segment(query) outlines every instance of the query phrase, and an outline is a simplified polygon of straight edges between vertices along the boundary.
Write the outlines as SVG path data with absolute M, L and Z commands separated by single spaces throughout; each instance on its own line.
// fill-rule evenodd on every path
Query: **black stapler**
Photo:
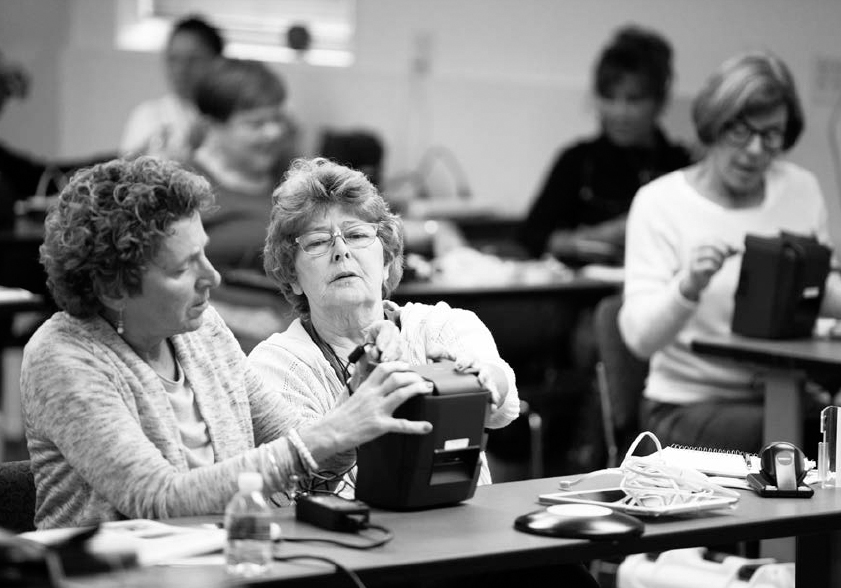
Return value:
M 774 442 L 763 448 L 760 454 L 761 471 L 757 474 L 748 474 L 747 481 L 751 488 L 763 497 L 786 497 L 809 498 L 815 493 L 811 487 L 803 483 L 806 473 L 806 460 L 802 451 L 793 444 L 786 442 Z

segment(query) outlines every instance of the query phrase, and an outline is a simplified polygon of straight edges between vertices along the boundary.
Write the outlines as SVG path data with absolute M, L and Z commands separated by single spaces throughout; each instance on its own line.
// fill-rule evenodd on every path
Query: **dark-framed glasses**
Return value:
M 782 148 L 785 141 L 785 133 L 784 129 L 773 127 L 764 129 L 758 128 L 752 125 L 743 118 L 739 118 L 734 121 L 725 127 L 723 134 L 726 141 L 731 144 L 738 147 L 743 147 L 749 144 L 752 140 L 754 136 L 759 136 L 761 144 L 766 151 L 773 152 L 778 151 Z
M 306 232 L 294 239 L 303 252 L 312 256 L 320 256 L 326 254 L 334 244 L 336 238 L 341 237 L 349 248 L 359 249 L 370 246 L 377 239 L 379 226 L 377 223 L 358 223 L 342 228 L 336 228 L 333 232 L 320 230 Z

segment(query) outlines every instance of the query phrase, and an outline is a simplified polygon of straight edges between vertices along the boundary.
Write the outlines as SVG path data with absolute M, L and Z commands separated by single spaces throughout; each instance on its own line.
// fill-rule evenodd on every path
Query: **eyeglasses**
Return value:
M 739 147 L 743 147 L 749 144 L 752 140 L 754 136 L 759 136 L 761 144 L 766 151 L 773 152 L 780 150 L 783 146 L 785 139 L 785 134 L 784 130 L 777 128 L 773 128 L 761 129 L 753 126 L 744 119 L 738 119 L 725 127 L 723 135 L 726 141 L 735 146 Z
M 328 231 L 310 231 L 294 239 L 303 252 L 314 257 L 326 254 L 333 246 L 337 237 L 341 237 L 348 247 L 356 249 L 368 247 L 374 242 L 378 235 L 379 224 L 375 223 L 359 223 L 348 226 L 343 229 L 337 228 L 332 232 Z

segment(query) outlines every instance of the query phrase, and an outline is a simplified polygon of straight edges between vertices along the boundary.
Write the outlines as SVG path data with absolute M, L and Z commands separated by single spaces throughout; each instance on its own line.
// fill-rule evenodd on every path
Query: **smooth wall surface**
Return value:
M 357 0 L 356 64 L 346 69 L 319 68 L 298 64 L 274 64 L 290 85 L 290 106 L 305 128 L 305 148 L 312 151 L 321 128 L 371 128 L 381 134 L 387 148 L 386 177 L 394 177 L 416 167 L 426 148 L 439 145 L 451 150 L 464 169 L 475 203 L 517 215 L 525 212 L 559 147 L 596 129 L 588 96 L 591 68 L 595 56 L 615 28 L 631 21 L 658 29 L 674 43 L 676 76 L 673 103 L 665 120 L 670 134 L 690 141 L 694 139 L 688 117 L 690 100 L 710 71 L 729 55 L 751 48 L 771 48 L 787 61 L 795 73 L 807 114 L 807 132 L 789 157 L 816 172 L 827 195 L 835 237 L 841 237 L 841 197 L 828 140 L 832 98 L 814 93 L 816 59 L 841 59 L 841 1 L 830 0 L 500 0 Z M 117 51 L 114 47 L 116 3 L 108 0 L 0 0 L 0 48 L 8 58 L 27 64 L 33 76 L 32 94 L 26 102 L 9 104 L 0 121 L 0 138 L 10 144 L 48 156 L 82 155 L 116 149 L 125 117 L 138 101 L 161 94 L 165 88 L 159 55 Z M 453 198 L 455 187 L 447 168 L 439 165 L 431 174 L 430 188 L 442 198 Z M 424 45 L 430 69 L 419 75 L 411 66 Z

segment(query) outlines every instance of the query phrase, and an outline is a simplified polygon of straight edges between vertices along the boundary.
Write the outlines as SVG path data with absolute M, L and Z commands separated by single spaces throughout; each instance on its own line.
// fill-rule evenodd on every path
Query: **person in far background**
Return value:
M 672 77 L 672 51 L 669 42 L 655 31 L 627 25 L 617 30 L 596 61 L 592 89 L 600 131 L 598 135 L 565 147 L 557 157 L 520 230 L 520 242 L 530 257 L 550 255 L 573 267 L 594 263 L 617 265 L 622 263 L 627 213 L 636 192 L 643 184 L 665 173 L 688 165 L 691 157 L 685 148 L 669 140 L 659 125 L 660 118 L 668 102 Z M 597 466 L 600 441 L 596 434 L 598 417 L 597 396 L 593 391 L 592 376 L 597 354 L 593 331 L 592 309 L 584 308 L 578 314 L 571 328 L 569 357 L 561 358 L 565 394 L 572 397 L 565 404 L 578 407 L 578 415 L 572 422 L 574 446 L 568 453 L 569 468 L 575 471 L 586 471 Z M 550 410 L 547 414 L 547 431 L 552 431 L 554 419 Z M 568 359 L 571 370 L 564 365 Z
M 694 336 L 730 333 L 745 234 L 776 236 L 781 230 L 813 236 L 829 245 L 824 198 L 814 175 L 781 157 L 797 142 L 804 125 L 802 109 L 790 71 L 778 57 L 766 52 L 749 52 L 727 60 L 708 79 L 694 101 L 692 113 L 696 131 L 707 152 L 697 164 L 661 177 L 640 189 L 629 212 L 625 266 L 624 302 L 619 315 L 619 327 L 626 344 L 638 356 L 651 359 L 642 408 L 641 427 L 655 433 L 664 445 L 672 443 L 759 452 L 762 440 L 763 402 L 759 373 L 745 364 L 710 358 L 691 352 L 690 343 Z M 820 314 L 841 318 L 841 277 L 830 271 Z M 817 432 L 817 425 L 804 430 Z
M 261 62 L 232 59 L 223 59 L 215 64 L 196 84 L 195 102 L 205 122 L 205 135 L 201 144 L 186 162 L 192 169 L 209 179 L 217 196 L 217 208 L 203 213 L 203 222 L 211 240 L 207 250 L 208 258 L 222 271 L 232 268 L 263 268 L 260 259 L 272 205 L 271 196 L 297 149 L 297 128 L 284 109 L 287 96 L 286 86 L 281 78 Z
M 195 83 L 223 55 L 224 41 L 219 30 L 198 16 L 190 16 L 175 23 L 168 39 L 165 50 L 165 66 L 170 92 L 161 97 L 141 103 L 131 113 L 124 130 L 120 146 L 121 154 L 131 157 L 144 154 L 179 159 L 185 159 L 201 140 L 202 126 L 194 100 Z
M 665 173 L 688 165 L 691 157 L 686 149 L 668 139 L 658 123 L 668 100 L 672 71 L 672 52 L 669 42 L 654 31 L 630 26 L 620 29 L 598 58 L 594 78 L 594 93 L 600 128 L 599 136 L 566 147 L 555 161 L 520 231 L 520 241 L 530 256 L 535 257 L 548 253 L 571 265 L 582 265 L 589 262 L 621 263 L 625 232 L 625 220 L 632 198 L 640 186 Z

